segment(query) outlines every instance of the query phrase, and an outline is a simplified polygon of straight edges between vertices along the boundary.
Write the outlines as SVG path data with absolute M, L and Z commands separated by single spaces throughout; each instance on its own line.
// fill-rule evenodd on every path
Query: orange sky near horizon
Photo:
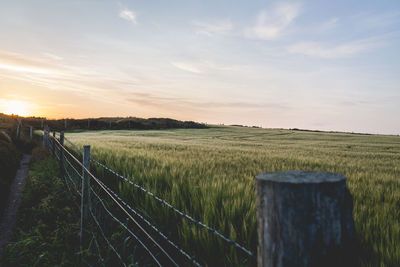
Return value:
M 371 1 L 349 4 L 346 0 L 301 2 L 285 1 L 245 1 L 232 3 L 228 1 L 109 1 L 44 1 L 2 1 L 0 12 L 0 113 L 45 117 L 50 119 L 112 117 L 170 118 L 212 124 L 237 124 L 270 128 L 293 128 L 370 133 L 400 134 L 400 54 L 398 50 L 400 42 L 400 1 L 377 2 Z

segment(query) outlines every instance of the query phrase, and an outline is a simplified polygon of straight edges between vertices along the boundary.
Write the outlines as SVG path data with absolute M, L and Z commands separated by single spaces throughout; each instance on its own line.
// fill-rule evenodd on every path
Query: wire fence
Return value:
M 255 254 L 244 246 L 225 236 L 218 231 L 177 208 L 164 199 L 159 197 L 147 189 L 115 171 L 90 156 L 90 152 L 85 156 L 86 150 L 81 149 L 61 134 L 50 136 L 49 131 L 44 130 L 43 143 L 48 147 L 60 164 L 60 174 L 68 189 L 75 195 L 76 203 L 81 210 L 81 239 L 85 232 L 90 232 L 97 249 L 100 263 L 104 263 L 104 259 L 101 254 L 96 236 L 98 232 L 116 259 L 123 266 L 131 266 L 139 261 L 146 264 L 161 266 L 201 266 L 200 262 L 207 264 L 206 259 L 197 259 L 179 246 L 177 241 L 170 237 L 142 213 L 124 200 L 113 190 L 97 177 L 90 169 L 90 162 L 108 172 L 124 184 L 133 187 L 154 199 L 158 204 L 167 208 L 181 218 L 193 224 L 198 228 L 203 229 L 217 238 L 225 242 L 226 246 L 230 246 L 241 251 L 251 261 L 255 262 Z M 68 143 L 68 147 L 72 148 L 72 152 L 64 145 L 64 141 Z M 89 211 L 85 214 L 86 205 Z M 88 157 L 87 163 L 83 160 Z

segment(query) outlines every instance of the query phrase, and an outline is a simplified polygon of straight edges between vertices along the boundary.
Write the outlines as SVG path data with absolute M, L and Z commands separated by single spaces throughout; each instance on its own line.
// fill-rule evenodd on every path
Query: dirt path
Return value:
M 10 194 L 8 200 L 7 205 L 4 211 L 3 217 L 0 223 L 0 254 L 4 245 L 6 245 L 10 237 L 16 221 L 16 215 L 17 211 L 21 198 L 24 186 L 25 186 L 25 180 L 27 176 L 29 167 L 29 162 L 32 155 L 24 154 L 20 167 L 17 172 L 14 180 L 11 186 L 10 190 Z

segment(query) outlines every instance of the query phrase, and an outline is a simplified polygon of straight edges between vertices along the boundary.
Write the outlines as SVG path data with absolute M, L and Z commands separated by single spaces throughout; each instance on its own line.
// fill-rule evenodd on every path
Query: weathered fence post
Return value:
M 56 140 L 55 142 L 56 137 L 56 133 L 57 132 L 53 131 L 53 135 L 52 144 L 53 142 L 52 152 L 53 156 L 55 156 L 55 152 Z
M 262 173 L 256 177 L 258 238 L 257 267 L 312 266 L 354 266 L 355 258 L 353 247 L 354 235 L 354 224 L 352 214 L 352 198 L 346 186 L 346 178 L 342 175 L 330 173 L 302 171 L 281 172 Z
M 34 139 L 33 138 L 33 126 L 29 126 L 30 128 L 30 140 Z
M 21 129 L 22 121 L 21 123 L 21 118 L 16 119 L 18 120 L 18 123 L 16 136 L 18 140 L 20 139 Z
M 43 146 L 47 147 L 48 145 L 48 129 L 46 125 L 43 130 Z
M 64 177 L 64 152 L 63 148 L 64 144 L 64 133 L 62 130 L 60 133 L 60 146 L 61 144 L 60 151 L 60 159 L 59 157 L 60 163 L 60 173 L 62 180 Z
M 84 146 L 83 163 L 82 173 L 81 206 L 81 217 L 80 242 L 81 246 L 85 244 L 88 240 L 85 228 L 87 221 L 89 211 L 90 203 L 90 179 L 89 175 L 86 171 L 90 171 L 90 146 Z

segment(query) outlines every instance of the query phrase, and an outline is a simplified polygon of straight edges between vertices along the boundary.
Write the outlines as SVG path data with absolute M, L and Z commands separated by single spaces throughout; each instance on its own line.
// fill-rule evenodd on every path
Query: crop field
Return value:
M 97 131 L 67 132 L 66 137 L 79 146 L 90 145 L 92 157 L 146 188 L 175 206 L 255 252 L 257 247 L 255 176 L 262 172 L 289 170 L 310 170 L 331 172 L 343 174 L 348 178 L 347 183 L 354 200 L 354 217 L 356 229 L 358 250 L 356 256 L 362 266 L 398 266 L 400 262 L 400 136 L 346 134 L 342 133 L 322 133 L 286 130 L 220 126 L 207 129 L 190 129 L 135 131 L 124 130 L 116 131 Z M 239 252 L 187 222 L 178 220 L 169 210 L 161 209 L 154 201 L 138 193 L 136 189 L 121 183 L 115 187 L 119 194 L 135 206 L 179 244 L 201 261 L 215 264 L 236 265 L 252 265 Z M 96 169 L 96 173 L 102 174 L 101 169 Z

